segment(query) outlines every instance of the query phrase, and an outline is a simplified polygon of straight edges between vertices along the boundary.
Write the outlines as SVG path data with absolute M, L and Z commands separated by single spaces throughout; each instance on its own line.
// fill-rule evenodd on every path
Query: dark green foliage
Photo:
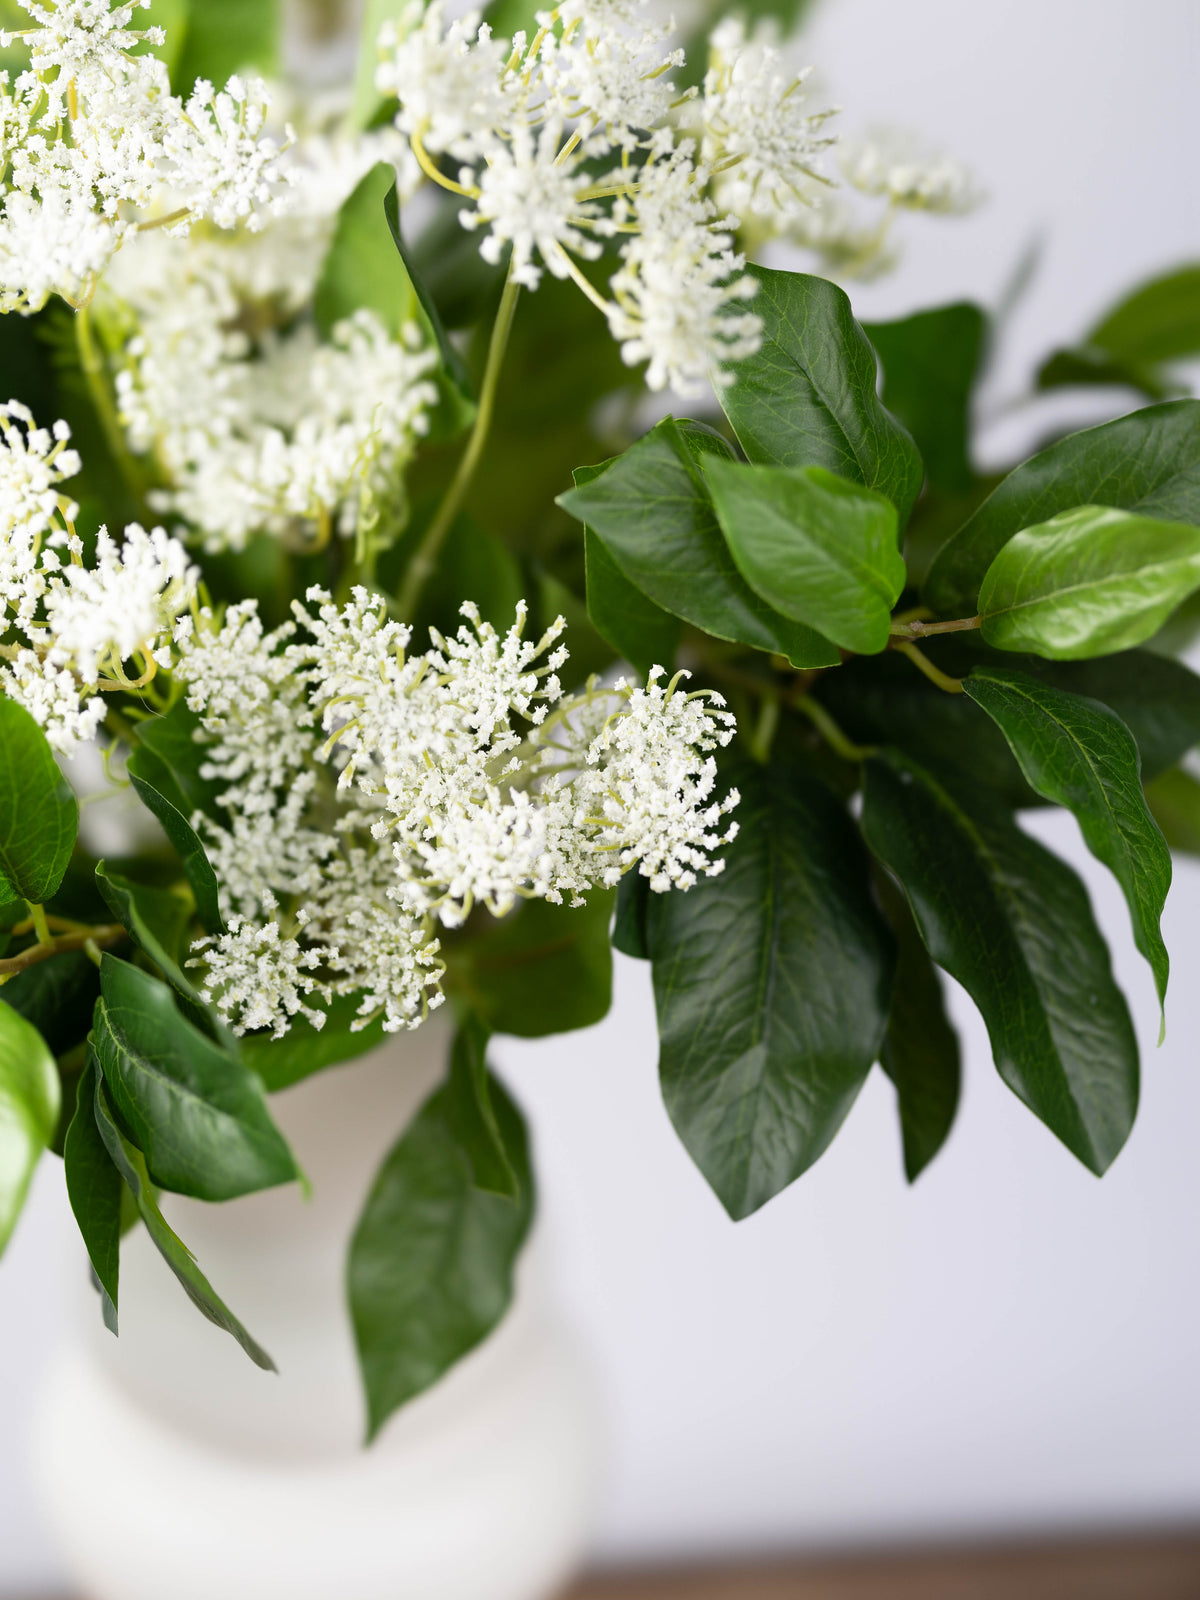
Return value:
M 69 786 L 61 776 L 43 732 L 31 715 L 14 702 L 0 695 L 0 904 L 20 898 L 37 905 L 49 899 L 62 881 L 72 854 L 78 827 L 78 805 Z
M 907 427 L 920 452 L 929 484 L 952 495 L 969 490 L 974 478 L 969 449 L 972 395 L 982 368 L 987 342 L 987 317 L 977 306 L 965 302 L 921 312 L 893 322 L 864 325 L 864 331 L 874 346 L 883 369 L 882 403 Z

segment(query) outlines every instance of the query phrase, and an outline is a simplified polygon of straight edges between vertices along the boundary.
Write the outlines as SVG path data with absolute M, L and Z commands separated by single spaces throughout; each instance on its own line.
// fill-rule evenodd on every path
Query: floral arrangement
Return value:
M 1176 846 L 1200 840 L 1200 789 L 1180 762 L 1200 737 L 1200 681 L 1173 658 L 1200 583 L 1200 406 L 1180 395 L 1171 362 L 1195 352 L 1200 273 L 1189 269 L 1144 287 L 1041 369 L 1040 387 L 1103 385 L 1153 402 L 1112 422 L 1060 437 L 1001 477 L 974 468 L 970 415 L 993 329 L 978 307 L 955 304 L 863 330 L 834 282 L 887 270 L 904 212 L 962 213 L 978 199 L 969 174 L 907 133 L 849 136 L 771 18 L 697 26 L 685 49 L 635 0 L 568 0 L 544 13 L 508 0 L 448 22 L 439 0 L 370 0 L 355 81 L 320 91 L 284 75 L 273 0 L 5 0 L 0 248 L 0 341 L 12 395 L 0 418 L 0 1248 L 12 1233 L 39 1156 L 57 1152 L 109 1324 L 116 1332 L 121 1233 L 140 1220 L 200 1311 L 270 1364 L 162 1215 L 161 1191 L 217 1202 L 302 1178 L 267 1097 L 451 1006 L 457 1023 L 446 1079 L 386 1157 L 349 1247 L 348 1284 L 372 1430 L 482 1339 L 504 1312 L 534 1201 L 522 1116 L 485 1061 L 491 1033 L 543 1035 L 591 1025 L 609 1007 L 612 946 L 652 964 L 667 1112 L 730 1216 L 744 1218 L 804 1172 L 828 1146 L 876 1061 L 895 1082 L 909 1178 L 935 1156 L 953 1121 L 961 1066 L 935 968 L 957 977 L 984 1014 L 1000 1074 L 1073 1154 L 1102 1173 L 1130 1134 L 1138 1097 L 1138 1043 L 1081 883 L 1016 821 L 1023 807 L 1066 806 L 1122 888 L 1162 1000 L 1168 975 L 1159 922 Z M 139 809 L 120 858 L 97 859 L 86 812 L 127 798 Z M 825 277 L 753 264 L 770 243 L 805 250 Z M 694 421 L 647 408 L 664 389 L 696 402 Z

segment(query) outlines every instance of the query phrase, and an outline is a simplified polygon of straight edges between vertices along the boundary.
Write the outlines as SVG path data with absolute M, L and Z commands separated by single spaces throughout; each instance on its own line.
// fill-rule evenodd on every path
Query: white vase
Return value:
M 307 1202 L 295 1185 L 218 1207 L 167 1197 L 164 1208 L 217 1290 L 276 1359 L 281 1375 L 264 1374 L 193 1309 L 140 1228 L 123 1241 L 119 1341 L 106 1334 L 81 1261 L 76 1339 L 51 1370 L 35 1431 L 34 1474 L 66 1562 L 87 1600 L 549 1600 L 574 1573 L 586 1541 L 595 1493 L 598 1427 L 589 1368 L 546 1295 L 544 1252 L 536 1235 L 522 1258 L 514 1306 L 497 1331 L 434 1388 L 396 1415 L 370 1450 L 362 1449 L 363 1409 L 344 1294 L 345 1250 L 358 1212 L 381 1158 L 443 1071 L 450 1034 L 439 1013 L 419 1031 L 273 1098 L 273 1109 L 314 1186 Z

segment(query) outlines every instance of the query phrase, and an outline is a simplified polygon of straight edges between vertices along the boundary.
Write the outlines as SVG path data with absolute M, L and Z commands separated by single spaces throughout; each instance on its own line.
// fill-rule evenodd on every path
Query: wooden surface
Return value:
M 1199 1531 L 1158 1536 L 952 1551 L 757 1566 L 713 1568 L 688 1574 L 618 1575 L 582 1583 L 566 1600 L 1200 1600 L 1200 1535 Z

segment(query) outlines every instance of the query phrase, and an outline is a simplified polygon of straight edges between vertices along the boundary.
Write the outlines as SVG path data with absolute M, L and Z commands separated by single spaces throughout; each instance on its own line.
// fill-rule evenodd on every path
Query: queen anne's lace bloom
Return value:
M 380 1015 L 386 1030 L 415 1026 L 441 998 L 437 927 L 458 927 L 476 905 L 502 916 L 522 897 L 581 904 L 588 890 L 639 869 L 659 891 L 722 869 L 711 853 L 734 829 L 717 830 L 737 795 L 716 802 L 714 750 L 732 737 L 732 720 L 715 697 L 685 694 L 656 671 L 646 689 L 592 685 L 577 700 L 565 701 L 557 673 L 566 660 L 561 619 L 540 639 L 524 638 L 525 608 L 503 636 L 465 605 L 467 624 L 420 655 L 409 655 L 410 630 L 387 619 L 378 600 L 361 588 L 342 606 L 317 589 L 295 611 L 295 624 L 265 634 L 251 604 L 231 608 L 220 625 L 207 613 L 179 628 L 177 672 L 204 730 L 205 776 L 218 782 L 227 824 L 197 815 L 220 885 L 232 933 L 195 951 L 209 969 L 208 990 L 236 1028 L 267 1026 L 281 1032 L 310 994 L 358 996 L 358 1027 Z

